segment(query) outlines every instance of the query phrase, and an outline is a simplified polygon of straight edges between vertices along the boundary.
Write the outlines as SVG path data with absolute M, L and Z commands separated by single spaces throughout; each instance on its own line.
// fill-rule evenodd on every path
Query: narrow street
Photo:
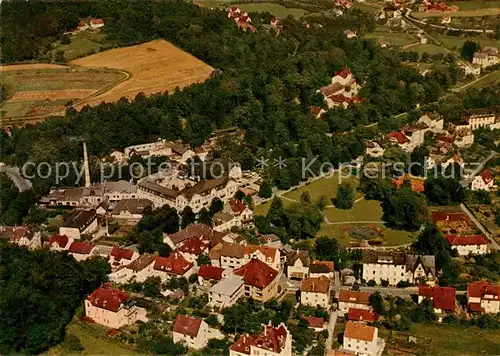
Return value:
M 326 341 L 325 342 L 325 349 L 327 350 L 331 348 L 332 346 L 334 334 L 335 327 L 337 319 L 337 311 L 331 311 L 330 316 L 330 317 L 327 329 L 328 333 L 328 337 Z

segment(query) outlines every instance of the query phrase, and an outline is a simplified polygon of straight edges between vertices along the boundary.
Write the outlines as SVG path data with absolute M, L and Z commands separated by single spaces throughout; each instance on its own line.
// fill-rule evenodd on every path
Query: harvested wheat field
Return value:
M 96 105 L 102 102 L 114 102 L 124 97 L 131 99 L 141 92 L 147 95 L 173 90 L 177 87 L 182 88 L 192 84 L 202 82 L 209 78 L 214 69 L 210 66 L 166 41 L 162 40 L 157 40 L 129 47 L 114 49 L 72 61 L 71 65 L 93 68 L 107 68 L 125 71 L 130 74 L 130 78 L 107 91 L 82 102 L 75 108 L 79 109 L 86 105 Z

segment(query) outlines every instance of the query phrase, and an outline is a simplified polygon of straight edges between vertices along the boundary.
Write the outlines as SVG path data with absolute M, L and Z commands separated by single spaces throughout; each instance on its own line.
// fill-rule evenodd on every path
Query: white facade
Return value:
M 208 305 L 220 310 L 231 306 L 235 304 L 244 294 L 244 286 L 243 277 L 235 275 L 231 275 L 226 278 L 224 278 L 212 287 L 209 292 L 209 300 Z
M 305 292 L 304 292 L 301 292 L 301 298 L 300 296 L 301 304 L 306 305 L 308 305 L 314 307 L 318 306 L 318 305 L 326 309 L 328 309 L 330 305 L 330 294 L 328 293 Z
M 95 306 L 88 300 L 85 300 L 85 315 L 90 318 L 98 324 L 114 329 L 118 329 L 123 326 L 133 324 L 138 321 L 142 321 L 146 322 L 148 320 L 146 315 L 147 313 L 144 308 L 140 308 L 134 305 L 130 307 L 121 306 L 119 310 L 116 312 Z
M 378 328 L 368 326 L 360 324 L 355 324 L 356 327 L 371 328 L 373 331 L 371 335 L 373 335 L 371 340 L 366 340 L 346 336 L 347 333 L 344 334 L 343 345 L 343 349 L 353 352 L 357 355 L 362 355 L 373 356 L 380 355 L 383 350 L 383 341 L 378 339 Z M 355 323 L 349 322 L 353 324 Z
M 485 181 L 481 175 L 476 175 L 478 176 L 475 176 L 471 184 L 471 190 L 475 191 L 480 190 L 490 191 L 494 189 L 495 187 L 495 181 L 493 180 L 489 181 Z
M 207 336 L 209 335 L 208 330 L 209 328 L 205 321 L 201 321 L 197 336 L 196 337 L 177 332 L 173 331 L 172 335 L 174 343 L 181 343 L 187 346 L 188 348 L 198 350 L 206 346 L 208 342 Z
M 355 301 L 339 301 L 338 305 L 338 309 L 344 314 L 348 312 L 350 308 L 361 309 L 366 310 L 370 310 L 370 306 L 367 304 L 362 304 L 358 303 Z
M 484 244 L 480 244 L 482 245 L 455 245 L 451 246 L 451 248 L 457 251 L 459 256 L 469 256 L 467 255 L 472 254 L 479 255 L 486 254 L 489 252 L 488 245 Z
M 367 282 L 373 280 L 380 285 L 383 280 L 388 280 L 390 285 L 395 286 L 398 282 L 403 281 L 411 282 L 406 270 L 406 265 L 395 265 L 391 263 L 363 263 L 363 279 Z
M 80 229 L 75 227 L 67 227 L 61 226 L 59 229 L 59 235 L 65 235 L 75 240 L 79 240 L 81 237 L 81 235 L 90 234 L 94 233 L 98 228 L 98 225 L 97 218 L 95 218 L 90 225 L 87 226 L 84 230 L 80 231 Z
M 288 278 L 304 278 L 308 276 L 309 272 L 309 266 L 305 266 L 300 258 L 297 258 L 293 265 L 288 265 L 287 268 L 287 274 Z

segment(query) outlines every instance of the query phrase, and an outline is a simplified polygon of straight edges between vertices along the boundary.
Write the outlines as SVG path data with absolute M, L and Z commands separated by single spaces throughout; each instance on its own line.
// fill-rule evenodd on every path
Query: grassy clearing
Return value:
M 457 37 L 449 36 L 437 35 L 435 36 L 443 45 L 452 50 L 460 50 L 466 41 L 474 41 L 479 42 L 481 47 L 489 46 L 493 46 L 497 47 L 500 46 L 500 41 L 489 38 L 483 36 L 465 37 Z
M 406 49 L 403 50 L 406 51 L 413 51 L 417 52 L 421 57 L 422 53 L 426 52 L 430 55 L 441 53 L 445 55 L 449 52 L 447 49 L 433 44 L 419 44 L 415 46 L 410 47 Z
M 495 8 L 500 7 L 500 1 L 461 1 L 459 2 L 453 2 L 452 5 L 454 5 L 458 6 L 460 10 L 473 10 L 491 8 Z
M 334 207 L 329 207 L 324 210 L 324 214 L 330 222 L 341 222 L 348 221 L 346 222 L 357 221 L 381 221 L 382 215 L 382 210 L 380 202 L 372 200 L 364 200 L 364 199 L 355 203 L 352 209 L 348 210 L 338 209 Z
M 366 38 L 384 41 L 386 44 L 396 46 L 402 46 L 418 41 L 415 37 L 408 33 L 394 32 L 390 32 L 388 26 L 377 26 L 374 32 L 366 34 Z
M 51 50 L 53 55 L 57 51 L 64 51 L 64 58 L 69 61 L 74 59 L 80 57 L 93 53 L 97 52 L 102 49 L 110 46 L 106 43 L 104 34 L 102 34 L 100 30 L 89 30 L 74 34 L 71 38 L 71 43 L 64 45 L 56 44 L 55 50 Z
M 307 191 L 310 195 L 313 201 L 317 200 L 322 196 L 326 196 L 329 200 L 336 195 L 339 184 L 343 182 L 349 182 L 354 187 L 359 184 L 357 178 L 353 177 L 347 179 L 342 177 L 337 173 L 332 175 L 332 176 L 314 181 L 297 189 L 282 195 L 286 198 L 295 200 L 299 201 L 302 194 Z M 357 196 L 358 197 L 362 196 L 359 193 Z
M 72 351 L 67 348 L 64 342 L 48 351 L 47 355 L 118 355 L 122 356 L 133 355 L 141 355 L 139 351 L 132 348 L 127 345 L 107 336 L 108 329 L 95 324 L 88 324 L 78 321 L 72 321 L 66 328 L 67 335 L 74 335 L 79 339 L 85 350 L 81 352 Z
M 496 330 L 487 330 L 475 328 L 467 328 L 462 326 L 438 324 L 432 324 L 414 323 L 407 334 L 415 335 L 418 339 L 427 338 L 433 340 L 429 343 L 426 355 L 436 356 L 447 355 L 496 355 L 500 354 L 500 333 Z M 389 331 L 381 328 L 379 335 L 384 338 L 388 337 Z
M 500 82 L 500 70 L 496 71 L 488 74 L 481 77 L 479 80 L 471 82 L 471 84 L 461 89 L 462 90 L 472 89 L 473 88 L 478 89 L 495 84 L 496 83 Z
M 460 10 L 455 12 L 451 11 L 443 12 L 413 12 L 412 14 L 415 18 L 438 17 L 448 16 L 457 17 L 473 17 L 492 16 L 496 16 L 500 14 L 500 7 L 493 7 L 489 8 L 483 8 L 472 10 Z
M 235 5 L 247 12 L 268 12 L 272 14 L 278 18 L 281 19 L 285 18 L 289 16 L 292 16 L 298 19 L 302 17 L 308 13 L 307 11 L 303 9 L 293 8 L 289 8 L 278 4 L 272 3 L 248 3 L 244 4 L 239 4 Z

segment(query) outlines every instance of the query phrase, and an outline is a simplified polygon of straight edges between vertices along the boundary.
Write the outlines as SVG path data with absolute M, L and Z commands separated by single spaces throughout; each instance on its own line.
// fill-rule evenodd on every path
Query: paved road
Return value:
M 475 170 L 460 182 L 460 183 L 464 188 L 468 186 L 472 181 L 476 175 L 480 173 L 483 169 L 486 163 L 497 156 L 497 152 L 496 152 L 492 150 L 487 158 L 482 162 L 480 164 Z
M 328 337 L 325 342 L 325 348 L 326 350 L 331 349 L 333 341 L 334 333 L 337 317 L 337 312 L 335 311 L 331 311 L 328 325 L 327 329 L 328 333 Z
M 490 247 L 491 249 L 500 250 L 500 245 L 495 239 L 485 228 L 476 218 L 468 208 L 464 204 L 460 204 L 461 209 L 462 209 L 475 224 L 477 226 L 490 242 Z
M 393 287 L 388 287 L 376 286 L 374 287 L 360 287 L 360 290 L 371 293 L 378 291 L 382 294 L 389 294 L 393 296 L 398 296 L 402 298 L 409 298 L 413 294 L 418 294 L 418 287 L 399 288 Z M 456 291 L 456 295 L 465 295 L 466 291 Z M 350 289 L 347 287 L 342 287 L 342 289 Z
M 14 183 L 20 192 L 23 192 L 27 190 L 32 189 L 32 184 L 30 181 L 26 179 L 21 176 L 20 171 L 18 167 L 14 167 L 8 166 L 2 165 L 4 166 L 0 166 L 0 172 L 5 172 Z

